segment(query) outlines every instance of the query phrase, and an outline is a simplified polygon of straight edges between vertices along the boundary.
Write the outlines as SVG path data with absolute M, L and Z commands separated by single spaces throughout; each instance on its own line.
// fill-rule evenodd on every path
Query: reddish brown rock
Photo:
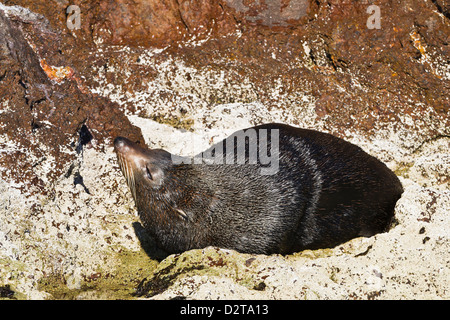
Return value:
M 56 178 L 65 172 L 81 148 L 80 144 L 86 144 L 91 141 L 82 141 L 80 134 L 83 125 L 91 135 L 96 144 L 102 147 L 106 138 L 113 138 L 119 134 L 131 134 L 135 140 L 142 141 L 140 130 L 132 126 L 117 106 L 106 99 L 84 91 L 81 83 L 70 66 L 53 66 L 35 52 L 27 39 L 30 35 L 23 32 L 26 28 L 38 38 L 48 33 L 52 41 L 41 47 L 42 52 L 58 52 L 59 33 L 52 31 L 45 18 L 33 14 L 25 10 L 10 10 L 7 15 L 0 9 L 0 133 L 1 139 L 0 144 L 2 151 L 0 155 L 1 172 L 4 179 L 17 182 L 24 188 L 32 187 L 41 192 Z M 36 165 L 51 158 L 55 159 L 45 178 L 47 183 L 43 181 L 41 176 L 36 175 Z M 61 56 L 54 60 L 49 53 L 49 61 L 61 60 Z
M 436 0 L 376 1 L 380 12 L 380 28 L 368 28 L 368 20 L 374 12 L 368 10 L 370 1 L 334 0 L 203 0 L 187 1 L 178 0 L 118 1 L 104 0 L 54 1 L 51 6 L 47 1 L 13 0 L 5 2 L 8 6 L 17 5 L 30 9 L 32 13 L 18 17 L 13 15 L 4 21 L 9 26 L 1 31 L 7 41 L 1 46 L 0 89 L 3 105 L 14 106 L 13 111 L 0 113 L 0 120 L 21 129 L 20 133 L 3 128 L 3 132 L 29 149 L 40 144 L 51 146 L 76 144 L 83 123 L 99 143 L 123 130 L 140 140 L 140 132 L 130 125 L 123 113 L 124 108 L 136 111 L 134 102 L 123 101 L 123 107 L 88 92 L 98 85 L 96 77 L 101 70 L 108 84 L 130 94 L 146 92 L 148 84 L 160 78 L 167 78 L 163 88 L 156 89 L 152 98 L 160 104 L 190 100 L 189 94 L 198 96 L 207 104 L 259 101 L 269 108 L 289 109 L 297 106 L 301 96 L 313 97 L 317 119 L 325 121 L 330 131 L 341 134 L 349 128 L 370 135 L 386 126 L 413 131 L 424 141 L 443 135 L 449 135 L 450 89 L 448 70 L 450 26 L 446 2 Z M 190 92 L 181 92 L 173 80 L 177 74 L 161 74 L 156 66 L 175 58 L 195 70 L 209 70 L 224 76 L 220 86 L 213 80 L 202 84 L 202 93 L 193 85 Z M 70 3 L 81 8 L 81 30 L 68 30 L 66 10 Z M 152 58 L 155 66 L 140 63 L 139 58 L 146 48 L 166 48 Z M 155 120 L 173 117 L 173 109 L 168 108 L 149 115 Z M 61 172 L 71 156 L 55 151 L 59 169 L 55 173 Z M 129 46 L 126 60 L 120 48 L 110 49 L 109 45 Z M 233 89 L 243 83 L 251 83 L 250 88 L 238 92 Z M 33 165 L 25 162 L 22 169 L 30 173 Z M 184 74 L 186 81 L 195 81 L 191 75 Z M 16 51 L 12 52 L 8 43 L 13 43 Z M 408 121 L 402 120 L 402 116 L 409 116 Z M 272 94 L 276 85 L 278 94 Z

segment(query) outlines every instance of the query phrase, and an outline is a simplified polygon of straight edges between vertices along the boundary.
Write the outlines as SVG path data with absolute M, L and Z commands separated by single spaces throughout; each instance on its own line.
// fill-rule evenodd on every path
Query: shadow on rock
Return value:
M 132 225 L 135 233 L 139 241 L 141 246 L 145 252 L 150 258 L 159 262 L 166 258 L 169 254 L 163 250 L 158 247 L 154 239 L 147 232 L 144 228 L 141 223 L 135 221 Z

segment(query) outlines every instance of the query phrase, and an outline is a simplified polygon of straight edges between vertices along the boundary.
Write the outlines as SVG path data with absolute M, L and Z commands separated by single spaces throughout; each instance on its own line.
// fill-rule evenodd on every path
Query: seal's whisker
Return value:
M 136 198 L 136 189 L 135 182 L 134 173 L 131 167 L 131 165 L 122 155 L 118 155 L 119 163 L 119 164 L 124 175 L 126 179 L 128 185 L 134 198 L 135 200 Z
M 136 198 L 136 192 L 135 183 L 134 174 L 133 170 L 130 170 L 130 180 L 131 184 L 130 187 L 132 194 L 134 198 L 135 200 Z
M 128 167 L 128 162 L 126 161 L 124 161 L 125 168 L 126 174 L 126 178 L 129 186 L 131 187 L 131 183 L 130 176 L 131 175 L 129 165 Z
M 118 154 L 117 156 L 118 158 L 119 166 L 127 181 L 127 183 L 130 187 L 130 177 L 129 170 L 127 162 L 122 155 Z

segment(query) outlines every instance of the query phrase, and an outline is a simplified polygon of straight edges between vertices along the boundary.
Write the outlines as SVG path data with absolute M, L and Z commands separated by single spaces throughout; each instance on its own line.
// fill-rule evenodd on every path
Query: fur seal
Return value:
M 288 125 L 272 123 L 240 130 L 192 159 L 177 157 L 161 149 L 148 149 L 122 137 L 116 137 L 114 145 L 120 167 L 132 192 L 144 228 L 154 237 L 160 247 L 170 253 L 182 252 L 190 249 L 214 246 L 236 250 L 240 252 L 262 254 L 287 254 L 303 250 L 332 247 L 359 236 L 370 236 L 387 230 L 394 215 L 394 208 L 403 191 L 402 185 L 397 177 L 386 165 L 357 146 L 332 135 L 312 130 L 296 128 Z

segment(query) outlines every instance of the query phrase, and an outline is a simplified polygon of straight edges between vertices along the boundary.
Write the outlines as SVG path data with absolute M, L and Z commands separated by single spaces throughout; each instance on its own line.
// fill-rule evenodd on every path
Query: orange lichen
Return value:
M 410 36 L 414 42 L 414 47 L 418 49 L 423 56 L 426 52 L 425 48 L 424 47 L 421 43 L 420 39 L 420 35 L 416 32 L 415 31 L 411 33 Z
M 60 82 L 67 78 L 72 78 L 74 74 L 74 70 L 70 67 L 58 67 L 52 66 L 47 64 L 45 59 L 41 59 L 40 62 L 41 67 L 50 79 L 57 82 Z
M 87 93 L 88 91 L 86 87 L 83 84 L 80 78 L 75 75 L 75 71 L 70 66 L 64 67 L 58 67 L 47 64 L 46 59 L 40 60 L 40 65 L 50 80 L 55 81 L 59 83 L 66 79 L 73 80 L 77 83 L 77 87 L 79 88 L 82 93 Z

